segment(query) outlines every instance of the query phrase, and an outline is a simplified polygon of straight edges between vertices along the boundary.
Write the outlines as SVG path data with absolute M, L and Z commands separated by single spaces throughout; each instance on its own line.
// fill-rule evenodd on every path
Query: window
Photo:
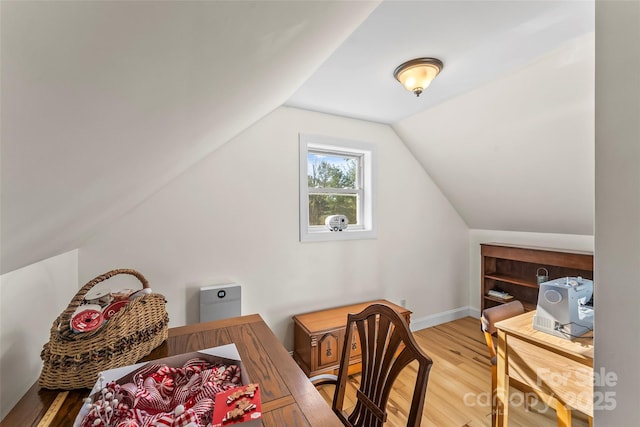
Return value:
M 312 135 L 300 134 L 300 241 L 341 240 L 375 238 L 373 203 L 373 191 L 374 146 L 366 143 Z M 345 215 L 348 221 L 348 227 L 343 231 L 332 231 L 325 223 L 327 217 L 332 215 Z

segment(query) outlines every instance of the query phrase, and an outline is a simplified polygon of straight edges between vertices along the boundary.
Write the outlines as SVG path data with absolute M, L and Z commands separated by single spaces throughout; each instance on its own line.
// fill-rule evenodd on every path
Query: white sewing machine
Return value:
M 536 314 L 533 319 L 533 328 L 566 339 L 570 339 L 580 336 L 593 329 L 593 307 L 585 305 L 593 296 L 593 281 L 579 277 L 565 277 L 546 282 L 540 284 Z

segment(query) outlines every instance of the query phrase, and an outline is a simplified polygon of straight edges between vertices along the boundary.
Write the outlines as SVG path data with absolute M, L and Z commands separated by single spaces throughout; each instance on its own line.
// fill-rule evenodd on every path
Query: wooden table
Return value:
M 533 329 L 533 318 L 535 310 L 497 323 L 498 337 L 497 426 L 508 426 L 509 382 L 515 381 L 525 384 L 549 403 L 557 401 L 556 410 L 558 418 L 558 425 L 569 427 L 571 423 L 571 410 L 575 409 L 593 417 L 593 336 L 591 332 L 579 338 L 568 340 Z
M 226 344 L 235 343 L 251 382 L 260 383 L 263 413 L 262 424 L 268 427 L 297 426 L 342 427 L 341 423 L 324 400 L 260 316 L 256 314 L 240 317 L 190 325 L 169 329 L 169 338 L 142 361 L 155 359 Z M 0 425 L 4 427 L 27 426 L 37 426 L 60 391 L 40 389 L 36 382 L 5 418 Z M 55 426 L 71 426 L 82 405 L 82 399 L 88 395 L 88 389 L 70 391 L 50 425 Z

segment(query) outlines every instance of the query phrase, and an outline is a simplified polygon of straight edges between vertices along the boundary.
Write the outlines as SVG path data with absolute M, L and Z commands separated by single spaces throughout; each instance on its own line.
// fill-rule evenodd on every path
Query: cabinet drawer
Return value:
M 344 330 L 336 330 L 321 334 L 312 336 L 311 340 L 312 354 L 312 361 L 311 365 L 314 370 L 320 370 L 334 367 L 339 364 L 342 352 L 342 347 L 344 339 Z
M 350 345 L 351 345 L 351 349 L 350 358 L 353 359 L 357 359 L 359 360 L 361 356 L 361 348 L 359 338 L 357 331 L 357 330 L 354 325 L 353 330 L 352 339 Z M 346 340 L 346 336 L 345 334 L 345 338 Z

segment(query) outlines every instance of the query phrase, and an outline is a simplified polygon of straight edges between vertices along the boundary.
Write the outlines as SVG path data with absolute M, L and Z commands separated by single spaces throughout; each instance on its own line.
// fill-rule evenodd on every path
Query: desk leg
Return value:
M 497 399 L 495 407 L 496 413 L 496 427 L 506 427 L 508 424 L 509 390 L 509 379 L 507 373 L 506 333 L 502 330 L 498 330 L 497 368 Z
M 557 422 L 558 427 L 572 427 L 572 409 L 566 406 L 559 402 L 557 402 L 556 407 Z

